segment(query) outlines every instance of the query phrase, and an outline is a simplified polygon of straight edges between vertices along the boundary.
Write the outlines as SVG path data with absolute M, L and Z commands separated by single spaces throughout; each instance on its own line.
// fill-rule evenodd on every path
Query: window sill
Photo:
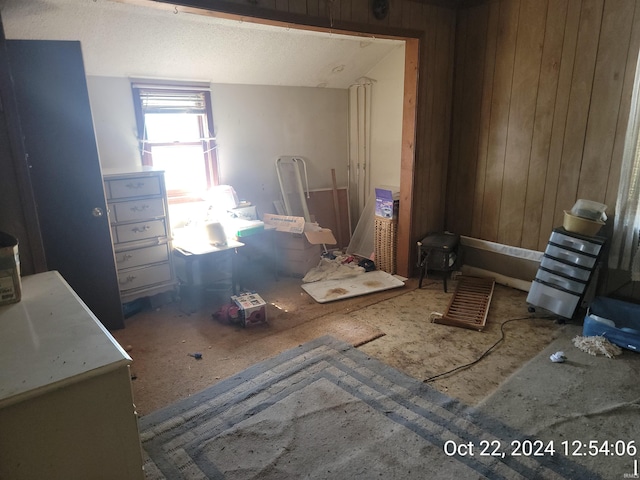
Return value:
M 177 204 L 194 203 L 206 201 L 202 196 L 194 195 L 168 195 L 168 203 L 171 205 Z

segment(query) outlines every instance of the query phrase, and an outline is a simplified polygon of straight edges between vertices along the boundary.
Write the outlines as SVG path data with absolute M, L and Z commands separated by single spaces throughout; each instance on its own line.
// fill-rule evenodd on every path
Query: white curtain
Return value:
M 609 259 L 609 268 L 631 271 L 631 280 L 640 282 L 640 251 L 638 247 L 638 230 L 640 226 L 640 126 L 640 55 L 636 67 L 636 72 L 622 161 L 620 181 L 615 213 L 614 229 Z
M 362 213 L 371 188 L 370 160 L 371 132 L 371 108 L 372 80 L 362 76 L 349 90 L 349 163 L 348 167 L 350 207 L 352 215 L 352 221 L 356 223 Z

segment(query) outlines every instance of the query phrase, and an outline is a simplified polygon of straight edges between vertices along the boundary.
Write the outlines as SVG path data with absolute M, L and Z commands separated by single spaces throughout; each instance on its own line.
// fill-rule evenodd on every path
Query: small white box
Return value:
M 248 206 L 239 206 L 235 208 L 228 210 L 228 212 L 232 218 L 236 218 L 244 220 L 249 220 L 253 221 L 258 219 L 256 206 L 252 205 Z
M 243 294 L 231 296 L 231 300 L 238 308 L 238 317 L 233 322 L 241 325 L 244 327 L 265 323 L 267 319 L 266 303 L 257 293 L 243 293 Z

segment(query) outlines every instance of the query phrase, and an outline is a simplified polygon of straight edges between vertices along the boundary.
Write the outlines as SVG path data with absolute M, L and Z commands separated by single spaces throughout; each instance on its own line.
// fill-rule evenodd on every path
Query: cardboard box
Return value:
M 265 225 L 275 229 L 277 232 L 283 232 L 301 234 L 304 232 L 305 221 L 303 217 L 280 215 L 265 213 L 263 216 L 263 221 Z
M 306 222 L 303 217 L 268 214 L 264 214 L 263 219 L 265 225 L 275 229 L 278 232 L 282 232 L 294 234 L 303 234 L 311 244 L 326 244 L 335 245 L 337 242 L 331 230 L 326 228 L 322 228 L 317 224 Z
M 306 236 L 298 234 L 291 234 L 283 232 L 277 232 L 273 232 L 275 245 L 278 251 L 292 250 L 299 251 L 305 251 L 311 249 L 314 245 L 309 242 Z M 319 244 L 317 247 L 320 248 Z
M 302 277 L 312 268 L 318 265 L 322 252 L 322 248 L 320 244 L 311 244 L 305 235 L 293 234 L 282 232 L 274 232 L 274 240 L 277 253 L 277 267 L 278 271 L 290 275 Z
M 318 265 L 322 252 L 321 245 L 335 245 L 337 242 L 331 230 L 319 227 L 316 223 L 305 222 L 304 218 L 269 214 L 265 214 L 263 218 L 265 225 L 275 230 L 274 235 L 275 247 L 277 251 L 277 269 L 284 273 L 302 277 L 312 268 Z
M 279 271 L 295 278 L 302 278 L 312 269 L 319 265 L 320 255 L 316 257 L 310 257 L 302 260 L 284 259 L 279 264 Z
M 265 323 L 267 319 L 266 303 L 257 293 L 243 293 L 243 294 L 231 296 L 231 300 L 238 308 L 238 315 L 237 319 L 234 319 L 234 323 L 238 323 L 244 327 Z
M 388 219 L 397 218 L 399 203 L 399 193 L 389 188 L 377 187 L 375 190 L 375 215 L 382 218 Z

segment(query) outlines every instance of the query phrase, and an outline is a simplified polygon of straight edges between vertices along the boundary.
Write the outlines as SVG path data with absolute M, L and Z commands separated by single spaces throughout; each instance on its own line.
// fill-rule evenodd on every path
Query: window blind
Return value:
M 205 92 L 200 91 L 173 90 L 140 88 L 138 91 L 141 109 L 144 114 L 149 113 L 206 113 L 206 101 Z

